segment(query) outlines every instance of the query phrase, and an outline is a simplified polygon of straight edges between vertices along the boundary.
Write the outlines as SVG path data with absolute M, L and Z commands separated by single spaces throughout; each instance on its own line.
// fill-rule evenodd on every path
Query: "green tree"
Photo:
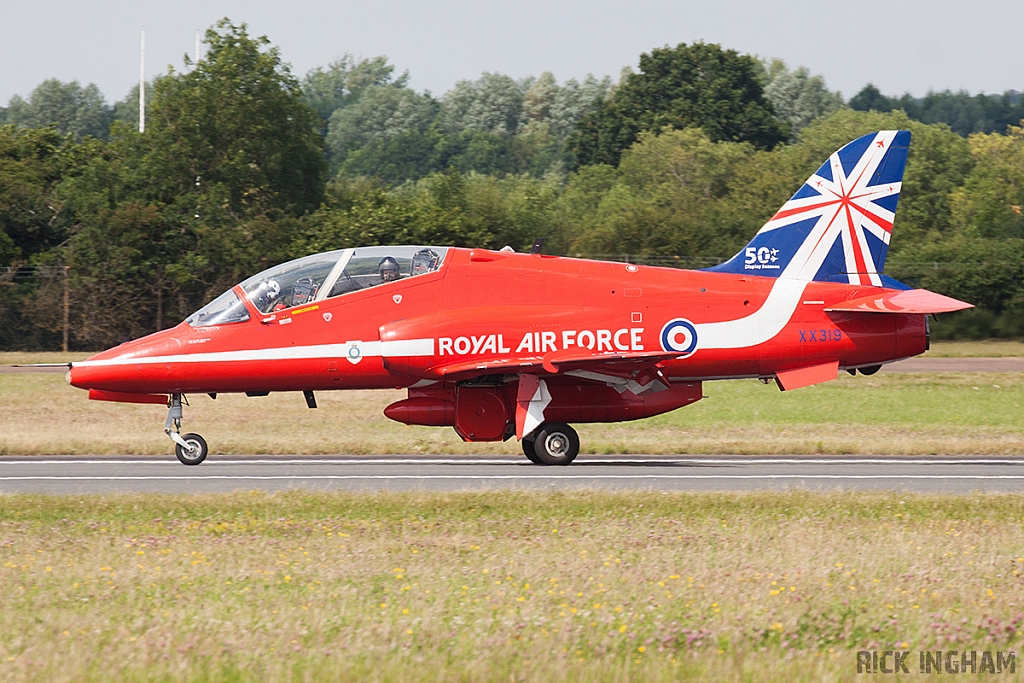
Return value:
M 438 103 L 426 95 L 419 95 L 410 89 L 396 86 L 370 86 L 364 90 L 360 98 L 351 105 L 335 110 L 330 119 L 326 141 L 330 160 L 336 164 L 342 164 L 348 155 L 375 140 L 385 141 L 410 132 L 425 133 L 438 114 Z
M 822 76 L 818 75 L 812 76 L 806 67 L 800 67 L 790 72 L 784 61 L 776 58 L 765 64 L 767 83 L 764 89 L 765 98 L 772 104 L 778 118 L 788 123 L 795 136 L 814 120 L 837 110 L 845 104 L 839 92 L 829 92 Z
M 1024 240 L 1018 238 L 998 240 L 965 234 L 957 234 L 945 238 L 912 245 L 902 252 L 896 264 L 897 270 L 915 285 L 923 287 L 970 302 L 987 311 L 998 314 L 1015 307 L 1017 317 L 1024 313 L 1024 285 L 1021 280 L 1024 275 Z
M 77 144 L 68 136 L 63 136 L 52 128 L 18 129 L 12 125 L 0 126 L 0 266 L 8 266 L 13 263 L 30 261 L 65 241 L 74 220 L 58 190 L 62 181 L 78 172 L 88 156 L 96 152 L 97 143 Z
M 1024 100 L 1017 91 L 1008 91 L 1000 95 L 977 94 L 973 96 L 964 91 L 954 93 L 950 91 L 930 92 L 922 98 L 915 98 L 908 93 L 898 97 L 885 97 L 873 84 L 868 84 L 849 102 L 852 108 L 861 111 L 877 111 L 884 112 L 901 109 L 912 119 L 926 123 L 944 123 L 957 133 L 965 137 L 974 133 L 1005 133 L 1008 126 L 1017 125 L 1024 117 Z
M 112 112 L 112 121 L 120 122 L 131 128 L 137 129 L 139 120 L 139 85 L 135 84 L 121 100 L 115 102 Z M 153 89 L 153 81 L 149 81 L 146 85 L 147 94 L 151 96 Z
M 481 236 L 472 234 L 466 222 L 465 182 L 462 175 L 453 170 L 445 174 L 436 174 L 402 192 L 390 191 L 365 179 L 339 179 L 329 188 L 325 204 L 309 221 L 311 227 L 304 248 L 309 251 L 382 244 L 438 244 L 462 246 L 479 245 Z
M 572 79 L 560 87 L 550 72 L 518 82 L 506 76 L 486 73 L 476 81 L 461 81 L 439 101 L 395 85 L 366 87 L 359 99 L 332 114 L 326 141 L 332 164 L 348 177 L 368 176 L 392 185 L 421 178 L 452 168 L 462 173 L 476 172 L 501 177 L 518 174 L 565 176 L 564 142 L 578 119 L 597 105 L 607 92 L 611 81 L 588 76 L 582 84 Z
M 962 186 L 956 189 L 951 196 L 953 229 L 965 235 L 1002 240 L 1013 238 L 1024 239 L 1024 157 L 1024 128 L 1011 126 L 1007 135 L 991 134 L 973 134 L 968 141 L 975 164 Z
M 553 135 L 560 141 L 565 141 L 575 128 L 580 119 L 597 108 L 600 102 L 604 101 L 611 91 L 611 79 L 606 76 L 600 80 L 589 74 L 580 82 L 571 78 L 556 90 L 548 112 L 547 122 Z
M 72 134 L 80 141 L 85 135 L 106 140 L 112 112 L 95 83 L 83 87 L 76 81 L 64 83 L 56 79 L 49 79 L 44 81 L 32 91 L 27 101 L 16 95 L 10 100 L 6 114 L 7 122 L 23 128 L 37 128 L 52 125 L 63 134 Z
M 93 347 L 174 322 L 242 278 L 268 264 L 288 258 L 303 215 L 317 209 L 322 201 L 326 168 L 316 114 L 303 102 L 300 88 L 266 38 L 251 38 L 245 28 L 223 20 L 206 34 L 207 56 L 187 73 L 171 73 L 155 80 L 145 134 L 138 134 L 133 126 L 115 122 L 111 141 L 78 176 L 61 184 L 61 195 L 76 220 L 63 254 L 77 275 L 75 309 L 81 316 L 80 339 Z M 100 306 L 104 300 L 115 302 L 105 309 Z M 105 318 L 102 326 L 91 317 Z
M 151 137 L 149 159 L 160 171 L 162 191 L 184 199 L 190 212 L 197 204 L 208 213 L 223 212 L 237 217 L 276 210 L 295 215 L 317 208 L 322 197 L 325 165 L 314 112 L 303 102 L 299 85 L 266 37 L 250 38 L 245 25 L 233 25 L 226 18 L 206 32 L 207 54 L 189 73 L 173 74 L 156 81 L 146 135 Z
M 765 98 L 761 81 L 763 70 L 756 58 L 700 42 L 692 45 L 681 44 L 675 48 L 659 48 L 640 56 L 639 73 L 631 73 L 610 99 L 599 103 L 597 109 L 582 118 L 569 143 L 577 166 L 598 163 L 617 165 L 622 152 L 635 142 L 643 131 L 659 132 L 667 128 L 700 127 L 712 141 L 748 142 L 762 149 L 770 149 L 790 136 L 789 125 L 777 119 L 771 103 Z
M 394 78 L 395 67 L 388 62 L 385 55 L 357 61 L 352 55 L 347 54 L 325 67 L 317 67 L 310 70 L 302 80 L 303 99 L 314 109 L 325 123 L 335 111 L 356 102 L 365 90 L 372 87 L 389 86 L 400 88 L 404 87 L 408 80 L 408 72 L 404 72 L 400 77 Z
M 537 78 L 532 80 L 523 95 L 522 114 L 524 126 L 544 124 L 550 120 L 555 100 L 560 89 L 559 88 L 553 74 L 549 71 L 545 71 Z
M 40 270 L 29 271 L 30 279 L 13 279 L 8 272 L 0 275 L 0 348 L 15 349 L 54 348 L 60 344 L 60 307 L 65 261 L 60 250 L 74 230 L 76 214 L 62 191 L 63 184 L 81 173 L 103 145 L 95 139 L 76 144 L 71 135 L 62 135 L 53 128 L 18 129 L 10 125 L 0 126 L 0 267 L 43 266 Z
M 671 130 L 659 135 L 649 131 L 642 133 L 638 142 L 623 154 L 617 172 L 617 182 L 602 195 L 593 215 L 586 222 L 590 227 L 580 231 L 569 250 L 585 253 L 698 256 L 732 254 L 752 235 L 739 231 L 730 217 L 729 202 L 737 172 L 755 151 L 749 143 L 712 142 L 700 129 Z M 574 177 L 565 195 L 572 196 L 578 179 Z
M 359 177 L 372 178 L 389 185 L 396 185 L 411 180 L 416 180 L 438 170 L 439 166 L 437 148 L 446 138 L 435 125 L 425 132 L 411 130 L 388 137 L 381 136 L 373 138 L 364 146 L 348 153 L 341 165 L 339 176 L 351 178 Z
M 477 81 L 460 80 L 453 89 L 444 94 L 441 100 L 443 120 L 449 132 L 475 131 L 504 135 L 515 135 L 519 130 L 523 112 L 524 87 L 513 79 L 503 74 L 484 72 Z
M 899 108 L 897 101 L 882 94 L 878 88 L 869 82 L 865 87 L 854 96 L 849 102 L 849 106 L 853 109 L 859 111 L 867 111 L 888 112 Z

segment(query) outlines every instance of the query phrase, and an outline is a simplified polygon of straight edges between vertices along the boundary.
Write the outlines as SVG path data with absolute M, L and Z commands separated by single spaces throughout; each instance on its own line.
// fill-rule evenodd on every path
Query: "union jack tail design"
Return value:
M 909 130 L 871 132 L 849 143 L 833 154 L 773 216 L 742 251 L 728 261 L 707 270 L 809 281 L 814 280 L 866 285 L 893 286 L 898 283 L 881 275 L 890 240 L 911 137 Z

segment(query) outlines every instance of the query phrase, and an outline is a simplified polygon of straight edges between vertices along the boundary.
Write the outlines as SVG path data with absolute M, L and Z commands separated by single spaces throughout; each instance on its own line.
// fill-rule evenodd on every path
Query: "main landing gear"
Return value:
M 577 432 L 568 424 L 557 422 L 544 422 L 532 433 L 521 440 L 523 452 L 533 463 L 540 465 L 568 465 L 575 459 L 579 452 L 580 442 Z
M 185 465 L 198 465 L 206 458 L 208 451 L 207 443 L 200 435 L 193 433 L 180 434 L 182 414 L 182 394 L 172 394 L 168 406 L 168 414 L 165 424 L 164 431 L 175 443 L 175 450 L 178 460 Z

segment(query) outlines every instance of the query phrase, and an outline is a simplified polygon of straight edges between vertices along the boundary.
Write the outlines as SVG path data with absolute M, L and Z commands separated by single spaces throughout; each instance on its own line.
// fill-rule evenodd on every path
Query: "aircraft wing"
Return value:
M 605 371 L 616 374 L 628 369 L 653 366 L 662 361 L 675 359 L 685 354 L 660 351 L 654 352 L 640 351 L 636 352 L 592 353 L 570 350 L 553 353 L 526 360 L 506 360 L 502 359 L 486 361 L 462 360 L 429 368 L 425 373 L 438 378 L 503 373 L 514 373 L 533 370 L 537 371 L 542 370 L 551 374 L 565 373 L 570 374 Z
M 972 308 L 974 305 L 922 289 L 890 290 L 880 294 L 852 299 L 828 306 L 824 310 L 829 312 L 834 311 L 876 313 L 935 314 Z

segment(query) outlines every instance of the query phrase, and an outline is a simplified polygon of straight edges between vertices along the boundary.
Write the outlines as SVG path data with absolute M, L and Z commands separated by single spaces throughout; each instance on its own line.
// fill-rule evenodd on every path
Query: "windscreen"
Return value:
M 448 251 L 447 247 L 411 246 L 378 246 L 353 249 L 338 250 L 311 255 L 275 266 L 245 280 L 240 284 L 253 306 L 262 314 L 268 314 L 347 293 L 434 272 L 440 268 Z M 233 290 L 228 290 L 188 318 L 186 322 L 195 327 L 201 327 L 247 321 L 249 317 L 246 307 Z
M 242 301 L 233 290 L 228 290 L 208 304 L 190 316 L 186 320 L 192 327 L 205 327 L 246 321 L 250 318 L 248 310 Z
M 309 256 L 282 264 L 262 272 L 244 281 L 242 285 L 254 306 L 263 314 L 305 304 L 317 300 L 320 291 L 344 250 L 338 250 Z

